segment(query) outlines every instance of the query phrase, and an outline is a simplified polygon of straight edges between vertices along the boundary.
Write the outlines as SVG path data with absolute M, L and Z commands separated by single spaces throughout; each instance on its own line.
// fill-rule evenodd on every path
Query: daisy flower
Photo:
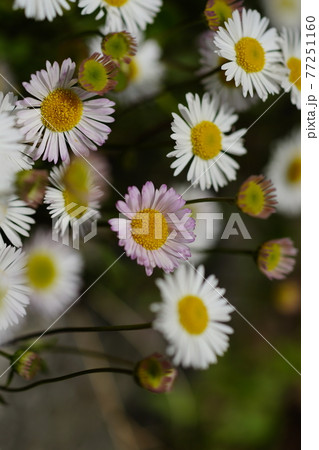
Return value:
M 80 273 L 83 265 L 81 256 L 76 250 L 54 241 L 53 242 L 51 233 L 40 230 L 34 236 L 28 243 L 26 247 L 26 272 L 27 282 L 31 290 L 30 299 L 30 304 L 39 312 L 45 316 L 53 317 L 60 313 L 78 298 L 81 281 Z
M 26 262 L 24 253 L 21 252 L 21 249 L 18 250 L 11 246 L 4 245 L 0 249 L 0 330 L 6 330 L 8 327 L 19 323 L 19 318 L 26 315 L 26 307 L 29 303 L 29 297 L 30 291 L 26 284 L 25 268 Z
M 297 250 L 294 246 L 290 238 L 284 238 L 282 239 L 278 239 L 265 242 L 258 250 L 257 263 L 260 270 L 264 275 L 271 280 L 274 279 L 280 280 L 286 278 L 287 275 L 292 272 L 295 265 L 295 260 L 294 256 L 297 254 Z
M 73 157 L 69 165 L 64 164 L 59 167 L 54 167 L 50 174 L 49 180 L 54 187 L 47 187 L 43 203 L 48 204 L 48 209 L 54 222 L 54 229 L 63 237 L 71 226 L 74 235 L 84 235 L 87 229 L 89 229 L 91 224 L 101 216 L 98 210 L 100 206 L 99 200 L 103 194 L 99 187 L 95 182 L 95 176 L 92 168 L 90 164 L 80 157 Z
M 15 0 L 14 9 L 24 9 L 26 17 L 41 21 L 46 19 L 51 21 L 58 15 L 63 16 L 63 8 L 69 10 L 70 8 L 69 1 L 74 2 L 74 0 Z
M 237 195 L 236 202 L 241 211 L 253 217 L 267 219 L 272 214 L 277 211 L 274 207 L 277 203 L 275 194 L 276 190 L 270 180 L 266 179 L 263 175 L 256 176 L 252 175 L 241 186 Z
M 244 97 L 243 95 L 241 87 L 236 87 L 234 80 L 228 81 L 226 79 L 225 72 L 220 69 L 217 73 L 211 74 L 213 70 L 227 62 L 226 58 L 219 57 L 216 52 L 216 46 L 214 45 L 213 32 L 209 31 L 203 34 L 200 38 L 199 43 L 200 63 L 201 67 L 197 74 L 202 75 L 209 74 L 200 80 L 203 85 L 205 90 L 212 95 L 217 92 L 220 96 L 222 103 L 226 103 L 233 107 L 237 111 L 242 111 L 246 110 L 251 106 L 256 103 L 257 97 Z
M 144 265 L 148 276 L 152 274 L 154 268 L 158 267 L 167 272 L 172 272 L 179 264 L 181 259 L 186 260 L 192 255 L 187 244 L 195 240 L 194 232 L 195 220 L 189 217 L 191 210 L 184 209 L 185 201 L 173 188 L 168 189 L 164 183 L 159 189 L 155 189 L 153 183 L 149 181 L 143 187 L 141 193 L 136 186 L 128 187 L 128 192 L 125 196 L 125 201 L 118 201 L 116 205 L 119 212 L 124 214 L 125 218 L 115 218 L 108 221 L 112 230 L 116 232 L 119 239 L 119 245 L 124 247 L 126 253 L 133 260 L 137 260 L 138 265 Z
M 52 65 L 47 61 L 46 69 L 32 75 L 30 83 L 23 83 L 24 87 L 34 97 L 28 97 L 17 103 L 23 109 L 17 110 L 18 122 L 27 142 L 33 143 L 31 150 L 33 158 L 57 162 L 60 156 L 63 161 L 69 162 L 69 156 L 68 145 L 75 154 L 88 155 L 90 150 L 97 150 L 96 145 L 101 146 L 106 141 L 111 130 L 107 124 L 115 120 L 110 116 L 114 111 L 114 103 L 105 98 L 91 99 L 95 94 L 74 86 L 77 80 L 73 78 L 76 64 L 69 59 L 65 59 L 60 68 L 57 62 Z
M 29 236 L 30 225 L 34 223 L 34 219 L 30 216 L 34 214 L 35 210 L 27 206 L 27 204 L 16 196 L 12 194 L 8 195 L 0 194 L 0 249 L 4 244 L 3 236 L 5 236 L 10 243 L 17 247 L 21 247 L 22 243 L 20 235 L 27 237 Z
M 162 0 L 149 0 L 146 2 L 142 0 L 79 0 L 79 7 L 82 8 L 82 14 L 90 14 L 99 8 L 99 12 L 95 19 L 99 19 L 106 14 L 106 20 L 104 28 L 107 32 L 116 32 L 121 30 L 125 30 L 135 35 L 140 30 L 145 30 L 147 25 L 153 22 L 155 16 L 159 11 L 162 5 Z
M 118 76 L 116 79 L 119 83 L 115 88 L 116 97 L 124 103 L 131 104 L 144 98 L 150 97 L 160 91 L 162 85 L 162 81 L 165 73 L 165 65 L 160 61 L 161 55 L 161 49 L 157 42 L 152 39 L 139 42 L 138 50 L 135 56 L 132 56 L 129 64 L 121 63 Z
M 219 55 L 229 61 L 221 66 L 225 73 L 227 81 L 234 79 L 236 87 L 240 85 L 242 86 L 244 98 L 249 93 L 252 98 L 255 90 L 258 96 L 265 102 L 269 94 L 274 94 L 279 92 L 279 87 L 282 81 L 284 70 L 281 65 L 282 61 L 282 57 L 279 45 L 279 38 L 276 30 L 272 28 L 266 31 L 269 21 L 267 18 L 261 18 L 260 14 L 254 10 L 243 10 L 241 15 L 237 10 L 233 13 L 232 18 L 225 23 L 226 30 L 220 27 L 216 34 L 214 41 Z
M 202 190 L 209 189 L 212 185 L 216 191 L 221 187 L 225 186 L 228 182 L 236 179 L 236 171 L 239 167 L 238 163 L 227 154 L 242 155 L 246 153 L 241 139 L 247 130 L 243 129 L 230 134 L 225 134 L 231 131 L 233 125 L 239 117 L 233 113 L 233 109 L 221 103 L 217 94 L 212 98 L 206 93 L 201 100 L 198 95 L 186 94 L 187 106 L 178 105 L 182 118 L 173 112 L 172 132 L 171 138 L 176 141 L 175 150 L 169 153 L 167 157 L 176 157 L 175 161 L 171 164 L 171 168 L 175 169 L 174 173 L 176 177 L 185 167 L 191 161 L 187 176 L 187 180 L 195 186 L 199 184 Z
M 210 364 L 217 362 L 217 355 L 222 356 L 228 347 L 228 335 L 232 333 L 233 329 L 224 323 L 230 320 L 230 314 L 234 309 L 223 296 L 226 291 L 217 287 L 218 281 L 213 274 L 205 279 L 204 267 L 200 265 L 197 270 L 184 264 L 172 275 L 165 275 L 164 279 L 159 279 L 155 281 L 160 290 L 163 303 L 151 304 L 151 310 L 157 314 L 152 327 L 162 333 L 168 342 L 167 354 L 172 357 L 173 364 L 200 369 L 207 369 Z
M 301 0 L 261 0 L 267 17 L 269 17 L 272 24 L 280 30 L 283 26 L 288 27 L 300 27 L 301 7 Z
M 291 91 L 291 102 L 299 109 L 301 109 L 301 35 L 299 29 L 289 29 L 284 28 L 281 34 L 281 41 L 280 41 L 285 65 L 288 71 L 288 75 L 284 79 L 282 83 L 282 88 L 287 92 Z
M 242 8 L 243 0 L 235 1 L 237 0 L 208 0 L 205 9 L 204 13 L 208 23 L 210 29 L 216 31 L 219 26 L 223 26 L 224 22 L 228 20 L 232 15 L 233 11 L 237 9 L 240 11 Z
M 267 176 L 271 179 L 276 187 L 277 197 L 278 202 L 277 209 L 280 213 L 293 216 L 300 214 L 301 204 L 301 136 L 300 129 L 293 131 L 289 136 L 280 141 L 275 144 L 271 158 L 266 169 Z
M 117 66 L 110 57 L 104 56 L 98 53 L 94 53 L 90 57 L 86 59 L 80 64 L 79 73 L 79 82 L 83 88 L 87 91 L 96 93 L 102 95 L 111 90 L 115 87 L 117 83 L 114 78 L 117 73 Z

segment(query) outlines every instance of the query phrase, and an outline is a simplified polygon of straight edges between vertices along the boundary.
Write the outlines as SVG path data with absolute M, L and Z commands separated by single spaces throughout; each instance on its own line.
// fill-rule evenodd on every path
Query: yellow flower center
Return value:
M 235 48 L 236 54 L 237 64 L 241 67 L 248 73 L 260 72 L 264 68 L 265 62 L 265 52 L 262 46 L 256 39 L 249 37 L 243 37 L 236 43 Z
M 290 70 L 289 81 L 295 85 L 300 92 L 301 90 L 301 61 L 300 59 L 295 57 L 291 57 L 287 62 L 287 66 Z
M 193 154 L 205 160 L 211 159 L 217 156 L 220 152 L 222 148 L 222 135 L 220 130 L 214 123 L 207 121 L 202 121 L 193 128 L 192 127 L 191 136 L 192 148 Z
M 81 85 L 88 91 L 95 91 L 97 92 L 103 90 L 106 86 L 109 79 L 106 69 L 102 63 L 98 61 L 92 59 L 85 62 L 84 65 L 83 73 L 80 80 Z
M 135 215 L 131 222 L 131 230 L 132 236 L 136 243 L 142 246 L 148 250 L 156 250 L 164 245 L 168 237 L 169 233 L 168 225 L 164 215 L 160 212 L 154 209 L 147 208 L 147 209 L 142 210 Z
M 50 93 L 42 102 L 41 107 L 41 117 L 43 125 L 53 132 L 62 132 L 69 131 L 77 125 L 81 119 L 83 111 L 83 104 L 80 98 L 70 89 L 66 89 L 58 88 Z
M 209 322 L 209 318 L 207 309 L 203 301 L 198 296 L 189 295 L 182 298 L 178 303 L 178 307 L 179 321 L 183 327 L 188 333 L 198 335 L 204 332 Z
M 71 217 L 78 219 L 84 215 L 87 209 L 89 203 L 90 183 L 89 185 L 90 173 L 90 169 L 87 163 L 81 158 L 74 158 L 66 169 L 62 179 L 66 189 L 63 192 L 64 199 L 67 212 Z
M 132 58 L 128 66 L 129 71 L 128 72 L 128 77 L 129 81 L 134 81 L 138 78 L 140 71 L 140 70 L 135 58 Z
M 57 268 L 55 262 L 52 257 L 48 254 L 43 252 L 35 252 L 29 256 L 27 263 L 27 276 L 30 284 L 33 288 L 41 290 L 45 290 L 51 287 L 55 283 L 58 273 Z
M 137 371 L 137 376 L 143 386 L 150 386 L 154 389 L 156 389 L 162 384 L 165 373 L 163 370 L 162 366 L 159 361 L 155 358 L 150 358 L 146 361 L 143 361 L 143 364 L 139 364 Z
M 216 15 L 218 19 L 219 24 L 222 25 L 232 16 L 232 8 L 223 0 L 216 0 L 214 5 L 210 9 L 215 12 Z
M 300 183 L 301 179 L 301 157 L 297 155 L 291 162 L 288 167 L 287 172 L 287 178 L 289 182 L 295 184 Z
M 109 5 L 115 7 L 121 7 L 127 3 L 129 1 L 127 0 L 103 0 Z
M 268 244 L 263 247 L 263 248 L 268 254 L 269 255 L 265 256 L 264 262 L 266 266 L 267 271 L 273 271 L 278 265 L 280 261 L 281 257 L 281 246 L 278 244 Z
M 253 215 L 257 215 L 261 213 L 264 207 L 265 203 L 265 197 L 264 192 L 260 186 L 261 185 L 254 183 L 256 182 L 250 181 L 246 189 L 240 192 L 240 197 L 239 201 L 241 210 L 246 213 Z

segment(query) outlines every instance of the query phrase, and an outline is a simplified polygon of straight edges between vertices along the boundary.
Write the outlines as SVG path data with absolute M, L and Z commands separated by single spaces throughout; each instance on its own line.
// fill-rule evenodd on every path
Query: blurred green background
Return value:
M 300 448 L 300 377 L 273 349 L 266 339 L 299 370 L 300 366 L 300 296 L 299 257 L 294 273 L 284 282 L 271 282 L 258 272 L 253 260 L 247 256 L 209 255 L 205 261 L 206 273 L 214 273 L 226 291 L 226 297 L 260 333 L 256 331 L 234 311 L 231 323 L 235 331 L 230 340 L 230 348 L 217 364 L 204 371 L 180 370 L 174 391 L 166 395 L 156 395 L 142 390 L 126 377 L 100 374 L 38 388 L 26 393 L 5 395 L 9 405 L 0 409 L 0 447 L 6 450 L 96 449 L 243 450 L 292 450 Z M 175 179 L 166 155 L 174 146 L 170 136 L 171 111 L 177 111 L 178 102 L 184 102 L 186 92 L 204 93 L 199 81 L 190 81 L 163 94 L 155 100 L 134 108 L 117 107 L 111 135 L 105 146 L 98 151 L 110 162 L 113 184 L 124 194 L 130 185 L 142 186 L 147 180 L 152 180 L 156 186 L 185 181 L 185 172 Z M 8 65 L 14 85 L 25 95 L 21 82 L 29 80 L 32 73 L 45 67 L 45 60 L 61 62 L 69 56 L 78 63 L 87 55 L 86 39 L 94 35 L 100 22 L 95 21 L 94 16 L 82 16 L 76 6 L 52 22 L 36 22 L 25 18 L 23 11 L 13 11 L 11 0 L 0 0 L 0 60 Z M 85 326 L 141 322 L 152 320 L 149 305 L 160 298 L 153 280 L 162 275 L 158 269 L 150 279 L 145 276 L 144 268 L 124 256 L 99 282 L 95 284 L 60 322 L 59 326 Z M 191 79 L 199 66 L 197 38 L 207 27 L 202 17 L 205 1 L 182 2 L 177 0 L 164 0 L 164 5 L 154 24 L 148 27 L 146 35 L 157 39 L 163 50 L 163 60 L 167 66 L 165 82 L 169 85 Z M 260 173 L 269 159 L 273 143 L 289 134 L 290 130 L 300 124 L 300 113 L 290 102 L 289 95 L 284 95 L 245 136 L 247 154 L 240 158 L 239 178 L 220 191 L 221 196 L 233 195 L 247 176 Z M 48 342 L 93 349 L 136 361 L 154 351 L 165 351 L 165 341 L 153 330 L 112 334 L 66 336 Z M 267 239 L 290 236 L 299 250 L 300 246 L 300 221 L 275 214 L 265 221 L 244 217 L 244 221 L 252 237 L 252 241 L 243 241 L 241 237 L 234 236 L 220 246 L 254 248 Z M 101 227 L 97 236 L 82 248 L 85 261 L 83 291 L 121 254 L 115 235 L 106 227 Z M 86 368 L 103 366 L 103 361 L 78 355 L 58 354 L 51 351 L 42 354 L 47 360 L 50 377 Z M 247 127 L 271 105 L 276 97 L 271 96 L 265 103 L 259 102 L 247 112 L 240 114 L 235 128 Z M 119 195 L 111 191 L 103 209 L 103 217 L 107 219 L 116 215 L 115 204 Z M 50 324 L 37 318 L 29 317 L 24 329 L 37 330 Z M 38 222 L 50 224 L 48 213 L 42 206 L 37 213 Z M 257 1 L 246 1 L 245 6 L 263 10 Z M 224 206 L 225 224 L 234 207 Z

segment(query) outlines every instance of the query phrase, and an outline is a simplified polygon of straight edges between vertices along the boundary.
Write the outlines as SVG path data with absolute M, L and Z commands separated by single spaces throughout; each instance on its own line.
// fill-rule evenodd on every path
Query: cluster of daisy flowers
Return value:
M 46 68 L 36 72 L 23 85 L 28 94 L 19 102 L 11 92 L 5 96 L 0 92 L 0 149 L 2 160 L 0 171 L 0 332 L 18 324 L 29 308 L 44 316 L 55 319 L 75 302 L 80 292 L 83 263 L 81 253 L 52 239 L 52 231 L 38 226 L 27 241 L 38 205 L 45 205 L 56 237 L 63 240 L 71 230 L 75 238 L 84 237 L 101 215 L 101 206 L 105 193 L 101 178 L 108 182 L 108 167 L 99 150 L 107 141 L 112 127 L 115 102 L 134 103 L 157 94 L 160 90 L 165 70 L 161 60 L 161 48 L 155 40 L 144 38 L 141 33 L 152 22 L 162 6 L 162 0 L 151 0 L 146 4 L 140 0 L 79 0 L 78 5 L 84 14 L 95 14 L 97 19 L 106 18 L 100 33 L 104 36 L 90 41 L 91 55 L 77 66 L 69 57 L 60 64 L 47 61 Z M 217 244 L 203 239 L 204 231 L 195 219 L 201 214 L 219 213 L 212 205 L 219 198 L 209 197 L 207 210 L 193 204 L 207 201 L 205 191 L 212 189 L 214 193 L 236 179 L 240 168 L 237 158 L 247 154 L 244 140 L 248 129 L 237 127 L 238 112 L 247 109 L 259 99 L 265 101 L 270 94 L 278 94 L 281 88 L 291 93 L 291 103 L 300 109 L 300 34 L 297 29 L 285 28 L 279 34 L 259 12 L 244 8 L 241 0 L 208 0 L 205 13 L 209 30 L 200 39 L 201 68 L 199 72 L 206 93 L 186 93 L 184 104 L 178 104 L 179 113 L 173 113 L 171 141 L 174 147 L 166 156 L 174 159 L 171 165 L 176 177 L 187 168 L 186 187 L 156 186 L 149 180 L 140 188 L 130 185 L 125 196 L 115 204 L 119 215 L 108 220 L 127 256 L 144 268 L 149 277 L 159 268 L 165 275 L 155 281 L 162 301 L 150 305 L 154 316 L 152 327 L 163 335 L 167 343 L 168 360 L 156 353 L 136 364 L 134 375 L 140 385 L 153 392 L 170 391 L 178 371 L 171 365 L 206 369 L 227 351 L 233 328 L 228 324 L 235 309 L 225 297 L 225 289 L 219 287 L 215 275 L 207 274 L 203 265 L 193 266 L 201 260 L 195 255 Z M 298 214 L 300 207 L 300 131 L 296 131 L 276 145 L 263 175 L 252 175 L 243 181 L 230 201 L 242 213 L 258 219 L 267 219 L 277 210 L 284 214 Z M 261 273 L 271 280 L 281 280 L 293 271 L 297 250 L 290 238 L 265 241 L 252 254 Z M 48 0 L 45 6 L 37 0 L 15 0 L 14 9 L 24 8 L 27 18 L 52 20 L 70 8 L 73 0 Z M 19 356 L 15 371 L 29 380 L 43 365 L 35 353 L 29 352 Z M 37 169 L 37 161 L 52 163 L 50 170 Z M 188 192 L 193 187 L 196 199 Z

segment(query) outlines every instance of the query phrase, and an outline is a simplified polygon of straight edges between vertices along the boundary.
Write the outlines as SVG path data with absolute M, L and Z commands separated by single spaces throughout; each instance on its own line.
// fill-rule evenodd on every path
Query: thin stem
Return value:
M 237 200 L 235 198 L 231 197 L 211 197 L 207 198 L 201 198 L 189 200 L 186 201 L 185 205 L 192 204 L 206 202 L 224 202 L 233 203 Z
M 74 354 L 78 354 L 89 357 L 102 359 L 106 359 L 115 363 L 121 363 L 126 365 L 133 366 L 134 363 L 125 359 L 104 353 L 92 350 L 68 346 L 56 346 L 44 349 L 41 351 L 59 353 Z
M 211 254 L 212 253 L 216 253 L 235 254 L 239 254 L 252 256 L 254 257 L 256 253 L 256 250 L 248 249 L 242 249 L 226 248 L 222 248 L 204 249 L 202 250 L 196 249 L 194 247 L 193 251 L 201 253 Z
M 0 350 L 0 355 L 10 360 L 11 360 L 12 357 L 13 356 L 8 353 L 2 350 Z
M 37 382 L 21 387 L 15 388 L 14 387 L 0 386 L 0 390 L 11 392 L 19 392 L 29 390 L 38 386 L 62 381 L 73 378 L 89 374 L 96 373 L 107 373 L 107 372 L 124 374 L 132 376 L 134 372 L 133 370 L 121 368 L 114 368 L 108 367 L 106 368 L 98 368 L 75 372 L 62 376 L 53 378 L 49 378 L 37 381 Z
M 87 332 L 99 332 L 122 331 L 132 331 L 137 330 L 148 329 L 152 327 L 152 322 L 147 323 L 128 325 L 109 326 L 93 327 L 65 327 L 31 333 L 21 336 L 19 336 L 1 345 L 5 346 L 14 344 L 19 341 L 42 337 L 51 335 L 64 333 Z

